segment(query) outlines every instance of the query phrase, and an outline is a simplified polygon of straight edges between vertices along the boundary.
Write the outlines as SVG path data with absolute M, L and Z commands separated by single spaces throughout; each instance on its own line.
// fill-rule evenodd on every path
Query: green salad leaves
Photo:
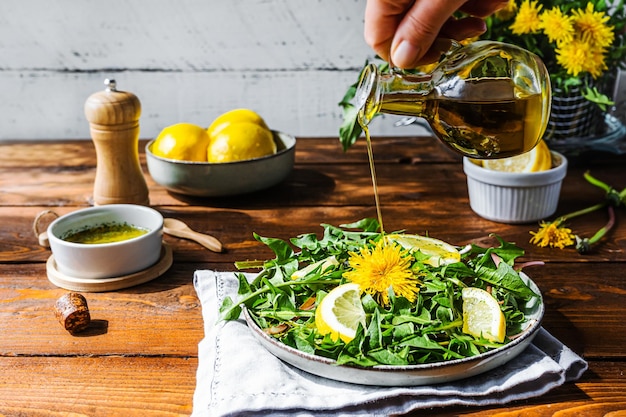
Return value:
M 523 254 L 522 249 L 497 237 L 500 246 L 487 248 L 471 245 L 461 250 L 461 261 L 437 266 L 426 264 L 428 256 L 417 250 L 401 252 L 410 258 L 410 271 L 419 278 L 419 291 L 414 302 L 397 295 L 390 287 L 386 305 L 374 294 L 364 291 L 361 300 L 366 316 L 366 326 L 359 325 L 355 337 L 347 343 L 319 333 L 315 323 L 315 308 L 332 289 L 347 282 L 344 273 L 353 270 L 351 257 L 365 248 L 374 248 L 384 237 L 379 231 L 379 223 L 373 219 L 365 219 L 337 227 L 322 223 L 324 233 L 320 240 L 315 234 L 304 234 L 286 241 L 254 235 L 256 239 L 269 247 L 275 253 L 275 258 L 267 261 L 244 261 L 236 264 L 239 269 L 261 268 L 251 283 L 243 273 L 237 273 L 239 284 L 237 300 L 226 297 L 220 308 L 222 320 L 236 320 L 245 307 L 258 326 L 283 343 L 307 353 L 334 359 L 339 364 L 350 364 L 367 367 L 378 365 L 415 365 L 469 357 L 503 346 L 525 329 L 530 306 L 536 306 L 541 297 L 532 290 L 513 267 L 515 260 Z M 498 301 L 506 320 L 507 337 L 502 344 L 462 333 L 463 319 L 461 290 L 466 287 L 476 287 L 488 290 Z

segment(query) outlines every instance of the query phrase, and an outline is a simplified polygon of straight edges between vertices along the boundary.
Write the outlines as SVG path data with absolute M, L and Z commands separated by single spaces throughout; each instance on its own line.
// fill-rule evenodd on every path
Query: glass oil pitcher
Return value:
M 544 132 L 549 118 L 551 99 L 549 75 L 542 61 L 534 54 L 516 46 L 493 41 L 477 41 L 465 46 L 455 45 L 430 74 L 409 73 L 397 70 L 382 74 L 376 65 L 370 64 L 363 70 L 356 94 L 359 123 L 365 128 L 377 113 L 384 113 L 425 118 L 437 136 L 452 149 L 468 157 L 481 159 L 510 157 L 529 151 L 538 143 Z

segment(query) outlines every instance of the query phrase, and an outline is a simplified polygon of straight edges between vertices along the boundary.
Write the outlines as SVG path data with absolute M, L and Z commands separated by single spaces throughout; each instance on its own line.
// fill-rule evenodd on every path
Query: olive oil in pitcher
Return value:
M 394 71 L 382 74 L 374 64 L 368 65 L 363 71 L 356 93 L 360 125 L 366 128 L 377 113 L 385 113 L 421 117 L 427 120 L 437 137 L 452 149 L 466 156 L 479 159 L 509 157 L 529 151 L 536 145 L 544 133 L 549 117 L 551 93 L 548 73 L 542 61 L 532 53 L 516 46 L 492 41 L 478 41 L 462 47 L 458 46 L 448 53 L 430 74 L 419 74 Z

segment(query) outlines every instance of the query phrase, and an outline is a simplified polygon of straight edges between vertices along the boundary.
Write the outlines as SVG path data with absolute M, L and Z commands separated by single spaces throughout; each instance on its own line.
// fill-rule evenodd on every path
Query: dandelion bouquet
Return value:
M 623 0 L 509 0 L 508 6 L 487 18 L 487 31 L 480 38 L 495 40 L 518 45 L 535 53 L 542 58 L 550 74 L 553 88 L 567 91 L 573 86 L 581 89 L 586 99 L 598 104 L 603 111 L 613 104 L 602 89 L 610 80 L 617 68 L 624 68 L 624 58 L 626 54 L 625 35 L 626 15 Z

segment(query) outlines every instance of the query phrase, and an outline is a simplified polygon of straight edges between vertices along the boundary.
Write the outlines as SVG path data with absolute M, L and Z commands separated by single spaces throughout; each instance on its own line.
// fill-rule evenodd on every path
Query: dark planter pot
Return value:
M 553 143 L 557 141 L 570 139 L 574 137 L 578 138 L 602 135 L 606 129 L 604 121 L 604 114 L 597 105 L 589 101 L 584 98 L 580 89 L 576 88 L 572 88 L 568 92 L 558 89 L 553 90 L 551 113 L 547 128 L 543 138 Z

